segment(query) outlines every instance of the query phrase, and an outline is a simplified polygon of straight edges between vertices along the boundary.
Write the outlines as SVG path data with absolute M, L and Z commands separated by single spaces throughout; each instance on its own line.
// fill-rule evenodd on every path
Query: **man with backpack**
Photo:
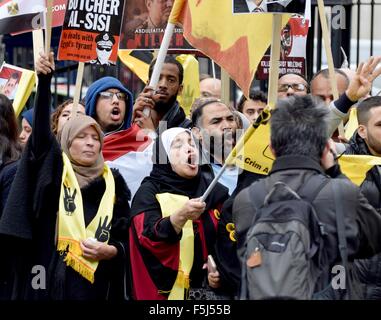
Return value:
M 370 257 L 381 250 L 381 218 L 360 192 L 358 187 L 341 175 L 339 167 L 335 162 L 334 145 L 329 141 L 327 117 L 328 109 L 309 96 L 300 97 L 294 96 L 279 102 L 271 117 L 271 148 L 276 158 L 269 176 L 252 184 L 237 195 L 233 207 L 233 217 L 237 241 L 238 255 L 242 269 L 240 298 L 245 299 L 263 299 L 284 298 L 303 299 L 324 298 L 333 299 L 342 298 L 344 294 L 353 299 L 353 289 L 348 261 L 361 257 Z

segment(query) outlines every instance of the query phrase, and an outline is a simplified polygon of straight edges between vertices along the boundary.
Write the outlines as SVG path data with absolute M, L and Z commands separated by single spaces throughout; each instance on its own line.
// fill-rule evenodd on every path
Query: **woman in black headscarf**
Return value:
M 198 154 L 190 131 L 183 128 L 171 128 L 162 133 L 155 143 L 154 150 L 154 162 L 153 169 L 149 177 L 145 178 L 135 196 L 132 205 L 132 218 L 130 234 L 130 251 L 132 268 L 133 288 L 134 299 L 181 299 L 188 298 L 189 288 L 191 293 L 205 286 L 207 272 L 204 267 L 209 254 L 213 255 L 220 208 L 228 196 L 228 190 L 218 183 L 204 203 L 199 200 L 211 181 L 204 176 L 199 169 L 198 162 Z

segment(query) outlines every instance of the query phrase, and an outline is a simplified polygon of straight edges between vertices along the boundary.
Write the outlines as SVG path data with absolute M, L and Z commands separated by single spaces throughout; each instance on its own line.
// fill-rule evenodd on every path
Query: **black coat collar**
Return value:
M 270 175 L 277 171 L 295 169 L 301 169 L 314 170 L 320 173 L 324 173 L 324 171 L 320 164 L 315 160 L 309 157 L 305 156 L 291 155 L 286 155 L 288 156 L 283 156 L 279 157 L 274 161 L 272 169 L 270 173 L 269 172 Z

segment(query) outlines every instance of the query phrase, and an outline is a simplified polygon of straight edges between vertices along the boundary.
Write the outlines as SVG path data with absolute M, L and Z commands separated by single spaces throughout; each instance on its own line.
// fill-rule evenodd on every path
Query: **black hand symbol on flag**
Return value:
M 109 224 L 107 224 L 108 218 L 108 216 L 106 216 L 102 224 L 102 220 L 100 217 L 98 227 L 95 234 L 95 238 L 99 241 L 102 242 L 107 242 L 110 236 L 111 224 L 111 220 Z
M 64 207 L 67 213 L 67 215 L 72 215 L 76 208 L 75 202 L 74 202 L 77 190 L 75 188 L 72 196 L 70 193 L 70 188 L 67 188 L 65 185 L 64 188 Z

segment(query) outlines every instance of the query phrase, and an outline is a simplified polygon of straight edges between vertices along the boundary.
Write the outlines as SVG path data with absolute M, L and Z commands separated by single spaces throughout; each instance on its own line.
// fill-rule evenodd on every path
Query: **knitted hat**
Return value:
M 125 88 L 119 80 L 113 77 L 108 76 L 99 79 L 93 83 L 91 85 L 88 89 L 85 98 L 86 103 L 85 107 L 86 111 L 86 115 L 96 118 L 96 105 L 99 93 L 105 91 L 109 89 L 117 89 L 126 94 L 127 95 L 126 102 L 126 110 L 123 128 L 121 129 L 126 129 L 130 127 L 131 123 L 133 103 L 133 97 L 131 92 Z
M 32 108 L 28 110 L 27 110 L 22 113 L 22 117 L 26 120 L 31 127 L 33 126 L 33 115 L 34 109 Z

